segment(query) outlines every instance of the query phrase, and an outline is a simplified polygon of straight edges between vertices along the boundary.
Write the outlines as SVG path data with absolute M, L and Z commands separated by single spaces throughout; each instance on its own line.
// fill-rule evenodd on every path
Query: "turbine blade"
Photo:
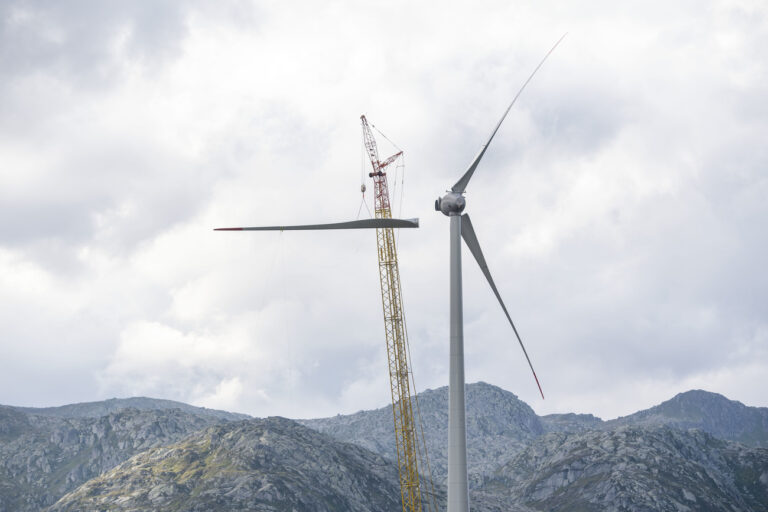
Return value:
M 480 150 L 473 160 L 469 167 L 459 181 L 452 187 L 451 192 L 465 193 L 466 187 L 485 152 L 507 115 L 525 88 L 539 69 L 568 33 L 566 33 L 560 38 L 544 57 L 525 82 L 514 97 L 501 118 L 494 129 L 486 143 L 482 146 Z
M 375 218 L 373 219 L 366 219 L 344 222 L 324 224 L 281 226 L 238 227 L 222 228 L 215 228 L 216 231 L 277 231 L 300 230 L 318 230 L 341 229 L 354 229 L 369 228 L 373 229 L 384 228 L 419 228 L 419 218 L 409 219 Z
M 531 370 L 543 400 L 544 397 L 542 389 L 530 359 L 518 332 L 496 287 L 484 257 L 468 214 L 462 214 L 461 233 L 464 240 L 477 262 L 486 278 L 509 322 L 515 334 Z

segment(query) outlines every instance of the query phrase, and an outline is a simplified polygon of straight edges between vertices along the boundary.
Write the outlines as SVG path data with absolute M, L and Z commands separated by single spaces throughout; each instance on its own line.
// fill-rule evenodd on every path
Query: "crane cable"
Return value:
M 398 218 L 402 218 L 402 209 L 404 201 L 404 179 L 405 171 L 404 152 L 400 157 L 399 161 L 395 168 L 395 176 L 393 182 L 393 195 L 396 195 L 398 189 L 397 185 L 398 171 L 400 171 L 400 185 L 399 189 L 400 193 L 400 197 L 398 203 Z M 373 124 L 369 125 L 374 129 L 398 151 L 402 153 L 402 149 Z M 399 240 L 400 230 L 398 230 L 396 237 L 396 244 L 399 244 Z
M 362 196 L 361 202 L 359 206 L 358 212 L 356 218 L 359 219 L 362 208 L 364 204 L 370 218 L 373 217 L 365 199 L 366 186 L 365 183 L 365 166 L 366 160 L 365 143 L 364 136 L 362 136 L 361 153 L 361 163 L 360 168 L 361 172 L 360 177 L 360 189 Z
M 375 126 L 376 125 L 371 124 L 371 128 L 372 126 L 377 132 L 394 146 L 398 151 L 403 151 L 399 147 Z

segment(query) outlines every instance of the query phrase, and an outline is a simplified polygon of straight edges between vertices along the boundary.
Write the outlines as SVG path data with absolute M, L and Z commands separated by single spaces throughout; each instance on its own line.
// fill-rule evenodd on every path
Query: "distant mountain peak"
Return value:
M 497 467 L 501 459 L 506 459 L 532 439 L 546 432 L 540 420 L 531 407 L 512 393 L 497 386 L 483 382 L 466 384 L 466 416 L 470 474 L 489 473 Z M 396 459 L 391 404 L 379 409 L 352 414 L 319 419 L 299 420 L 303 424 L 325 433 L 337 439 L 355 443 L 391 459 Z M 435 389 L 429 389 L 417 394 L 431 464 L 438 481 L 447 475 L 447 449 L 446 445 L 448 418 L 448 386 Z
M 742 405 L 741 402 L 729 399 L 723 395 L 718 393 L 700 389 L 694 389 L 679 393 L 669 400 L 667 401 L 682 400 L 686 401 L 717 402 L 725 402 Z
M 606 426 L 611 427 L 617 425 L 667 425 L 682 429 L 700 429 L 722 439 L 728 439 L 759 447 L 768 447 L 768 408 L 750 407 L 717 393 L 698 389 L 679 393 L 672 398 L 648 409 L 640 411 L 630 415 L 606 422 Z
M 721 394 L 700 389 L 696 389 L 679 393 L 670 399 L 648 409 L 638 412 L 631 416 L 642 414 L 644 415 L 656 413 L 685 413 L 686 411 L 703 410 L 710 411 L 713 407 L 726 408 L 734 410 L 758 409 L 760 408 L 750 408 L 738 401 L 729 399 Z
M 100 401 L 76 403 L 59 406 L 38 408 L 32 407 L 15 407 L 15 409 L 40 416 L 47 416 L 63 418 L 95 418 L 126 409 L 151 410 L 160 411 L 178 409 L 189 413 L 227 420 L 237 420 L 251 418 L 248 415 L 194 406 L 181 402 L 165 399 L 160 399 L 145 397 L 130 397 L 128 398 L 112 398 Z
M 172 444 L 148 450 L 128 460 L 63 497 L 48 510 L 57 512 L 87 510 L 271 510 L 355 510 L 366 512 L 398 509 L 400 497 L 396 466 L 391 462 L 351 444 L 336 442 L 325 436 L 285 418 L 271 417 L 215 425 Z
M 337 444 L 327 436 L 313 433 L 282 417 L 231 421 L 245 416 L 168 401 L 136 396 L 48 408 L 0 407 L 0 510 L 43 510 L 68 491 L 74 492 L 49 510 L 83 510 L 103 499 L 127 500 L 138 509 L 159 509 L 148 504 L 174 496 L 185 500 L 194 492 L 222 496 L 298 505 L 289 495 L 315 503 L 326 495 L 328 472 L 341 467 L 340 481 L 347 481 L 326 508 L 297 507 L 302 510 L 381 510 L 392 506 L 372 503 L 358 493 L 369 487 L 363 480 L 354 485 L 346 476 L 366 475 L 391 488 L 385 495 L 398 499 L 394 472 L 394 440 L 391 404 L 376 410 L 299 422 L 343 442 Z M 740 511 L 763 512 L 768 504 L 768 450 L 759 447 L 768 445 L 768 408 L 749 407 L 718 394 L 702 390 L 688 390 L 644 411 L 606 422 L 590 414 L 552 414 L 540 417 L 515 394 L 485 382 L 466 384 L 469 479 L 477 512 L 538 509 L 555 510 L 724 510 L 724 503 L 736 503 Z M 418 394 L 425 435 L 438 492 L 447 468 L 447 386 Z M 321 476 L 311 476 L 304 471 L 325 453 Z M 232 502 L 225 508 L 202 505 L 200 510 L 246 509 Z M 262 464 L 272 465 L 270 476 L 262 482 Z M 133 472 L 137 463 L 157 472 Z M 385 464 L 363 447 L 390 460 Z M 250 505 L 247 510 L 275 510 Z M 361 446 L 356 453 L 349 443 Z
M 726 510 L 763 511 L 768 503 L 768 450 L 747 447 L 715 438 L 702 431 L 677 429 L 666 426 L 645 426 L 623 425 L 611 429 L 588 431 L 581 433 L 553 433 L 538 438 L 498 471 L 485 485 L 485 489 L 514 500 L 520 500 L 539 510 L 563 511 L 624 510 Z

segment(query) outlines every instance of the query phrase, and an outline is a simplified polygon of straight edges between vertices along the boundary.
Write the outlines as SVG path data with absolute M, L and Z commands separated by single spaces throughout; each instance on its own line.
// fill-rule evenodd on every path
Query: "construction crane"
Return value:
M 403 306 L 395 237 L 393 228 L 376 228 L 380 280 L 393 416 L 402 506 L 403 512 L 423 512 L 419 464 L 428 471 L 428 461 L 422 430 L 415 420 L 413 404 L 417 398 L 411 395 L 412 376 L 409 365 L 409 351 Z M 374 189 L 374 218 L 392 219 L 389 191 L 385 169 L 403 155 L 400 151 L 383 160 L 379 159 L 377 144 L 366 118 L 363 114 L 361 118 L 364 144 L 372 166 L 369 177 L 373 179 Z M 432 489 L 428 500 L 424 500 L 428 510 L 437 510 Z M 430 474 L 428 484 L 432 486 Z M 362 192 L 366 191 L 363 183 Z

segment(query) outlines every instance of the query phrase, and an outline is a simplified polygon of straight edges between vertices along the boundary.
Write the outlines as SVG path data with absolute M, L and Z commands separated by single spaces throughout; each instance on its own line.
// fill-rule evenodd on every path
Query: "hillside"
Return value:
M 599 429 L 603 428 L 604 423 L 601 419 L 590 414 L 562 413 L 564 414 L 551 414 L 539 417 L 546 432 L 569 432 L 573 433 Z
M 194 407 L 176 402 L 146 398 L 134 398 L 39 409 L 0 406 L 0 512 L 52 510 L 282 510 L 313 511 L 390 509 L 399 500 L 390 407 L 321 419 L 293 421 L 280 418 L 242 420 L 243 415 Z M 716 394 L 703 391 L 684 392 L 655 407 L 607 422 L 588 414 L 552 414 L 541 417 L 513 394 L 487 383 L 467 385 L 468 452 L 472 510 L 490 512 L 515 511 L 725 510 L 768 511 L 768 456 L 765 408 L 749 407 Z M 444 501 L 447 425 L 447 387 L 420 393 L 419 400 L 439 501 Z
M 64 418 L 96 418 L 129 408 L 148 411 L 163 411 L 176 409 L 197 416 L 207 416 L 217 419 L 231 421 L 249 419 L 248 415 L 200 407 L 192 406 L 185 403 L 176 401 L 143 397 L 133 397 L 121 399 L 114 398 L 102 401 L 79 403 L 53 407 L 40 408 L 26 407 L 14 407 L 20 411 L 40 416 L 50 416 Z
M 709 433 L 718 438 L 740 442 L 750 446 L 761 447 L 768 447 L 768 408 L 747 406 L 737 401 L 730 400 L 722 395 L 701 390 L 691 390 L 677 395 L 671 399 L 651 408 L 637 412 L 631 415 L 606 422 L 606 427 L 611 428 L 622 425 L 664 425 L 681 429 L 697 428 Z
M 214 426 L 169 446 L 153 449 L 136 456 L 60 499 L 48 512 L 92 510 L 129 511 L 269 511 L 329 512 L 334 511 L 376 512 L 386 510 L 400 510 L 400 495 L 396 466 L 390 461 L 372 452 L 351 444 L 339 442 L 290 420 L 282 418 L 266 418 Z M 493 498 L 477 495 L 474 510 L 481 512 L 522 511 L 526 509 L 514 505 L 504 508 Z M 444 491 L 438 487 L 440 506 L 444 509 Z
M 748 447 L 737 443 L 717 439 L 703 431 L 684 431 L 667 427 L 644 427 L 623 426 L 607 431 L 594 431 L 578 434 L 553 433 L 541 437 L 497 471 L 496 475 L 487 481 L 483 490 L 511 503 L 523 502 L 538 510 L 559 511 L 732 511 L 756 512 L 768 510 L 768 450 Z
M 658 405 L 622 418 L 606 421 L 592 415 L 568 413 L 537 416 L 527 404 L 519 400 L 514 394 L 492 385 L 481 382 L 466 385 L 468 470 L 472 487 L 476 485 L 513 457 L 533 440 L 548 432 L 579 433 L 594 431 L 608 431 L 627 425 L 651 427 L 666 426 L 680 430 L 699 429 L 720 439 L 739 442 L 754 447 L 768 447 L 768 408 L 749 407 L 718 394 L 699 390 L 688 391 Z M 395 458 L 391 408 L 387 406 L 379 409 L 319 419 L 298 420 L 303 424 L 328 434 L 337 439 L 353 442 L 391 459 Z M 446 476 L 447 403 L 448 399 L 447 386 L 434 390 L 427 390 L 418 396 L 433 473 L 441 482 Z
M 138 510 L 191 511 L 228 510 L 300 510 L 313 511 L 336 510 L 357 510 L 362 511 L 394 510 L 398 507 L 399 493 L 394 466 L 386 460 L 356 446 L 331 442 L 328 438 L 288 420 L 279 417 L 216 426 L 197 433 L 178 443 L 144 452 L 63 497 L 49 511 L 111 510 L 118 511 Z
M 466 386 L 468 471 L 473 486 L 482 479 L 482 475 L 490 474 L 530 442 L 545 432 L 540 420 L 529 406 L 511 393 L 493 385 L 481 382 Z M 305 425 L 327 434 L 335 438 L 360 445 L 392 460 L 396 458 L 395 453 L 391 405 L 371 411 L 363 411 L 350 415 L 340 415 L 328 418 L 297 421 Z M 447 477 L 447 447 L 448 399 L 447 386 L 436 390 L 428 390 L 418 394 L 418 399 L 426 442 L 435 479 L 441 482 Z
M 31 414 L 20 409 L 0 406 L 0 511 L 36 511 L 55 502 L 60 496 L 88 480 L 101 474 L 134 455 L 151 448 L 177 441 L 191 433 L 224 421 L 208 414 L 197 415 L 177 409 L 151 410 L 124 409 L 116 410 L 100 417 L 66 417 Z

